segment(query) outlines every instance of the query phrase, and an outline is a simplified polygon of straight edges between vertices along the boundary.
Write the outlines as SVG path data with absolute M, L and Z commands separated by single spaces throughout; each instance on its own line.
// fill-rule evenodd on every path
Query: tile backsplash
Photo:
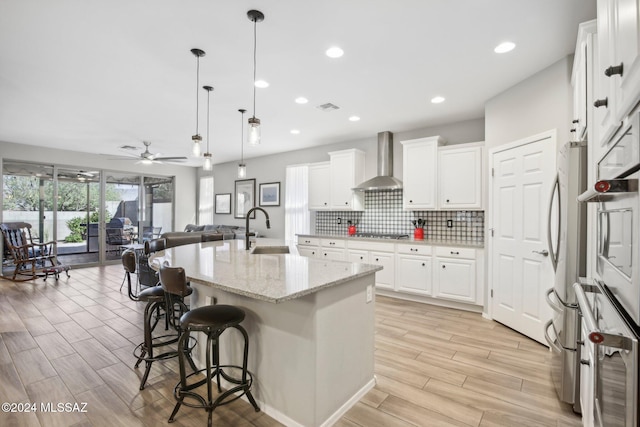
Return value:
M 420 218 L 426 220 L 425 233 L 425 238 L 449 241 L 466 241 L 479 243 L 484 241 L 484 211 L 408 211 L 402 209 L 402 191 L 378 191 L 365 193 L 365 208 L 364 212 L 340 211 L 316 211 L 316 234 L 347 235 L 348 220 L 356 223 L 358 232 L 383 233 L 413 234 L 414 227 L 411 221 Z M 447 222 L 451 221 L 452 227 L 447 227 Z

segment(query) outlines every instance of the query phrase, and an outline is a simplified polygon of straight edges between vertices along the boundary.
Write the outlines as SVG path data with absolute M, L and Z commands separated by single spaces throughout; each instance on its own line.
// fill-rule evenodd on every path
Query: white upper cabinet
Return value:
M 330 174 L 331 210 L 352 210 L 359 211 L 364 210 L 364 193 L 351 190 L 364 181 L 365 155 L 363 151 L 356 149 L 349 149 L 329 153 L 330 157 Z M 327 185 L 327 180 L 324 185 Z
M 595 95 L 593 104 L 596 109 L 594 116 L 596 128 L 596 139 L 603 145 L 609 142 L 614 133 L 620 128 L 622 120 L 628 115 L 635 106 L 640 95 L 640 52 L 638 16 L 639 12 L 638 0 L 597 0 L 597 37 L 595 75 L 594 89 Z
M 606 77 L 612 80 L 616 95 L 615 118 L 619 121 L 629 114 L 637 102 L 640 92 L 640 70 L 639 13 L 638 0 L 615 0 L 609 2 L 610 12 L 611 38 L 610 45 L 609 63 L 601 64 Z
M 438 164 L 437 150 L 439 146 L 445 144 L 444 139 L 439 136 L 424 138 L 412 140 L 402 141 L 403 149 L 403 209 L 412 210 L 435 209 L 437 204 L 436 200 Z
M 475 144 L 471 146 L 465 144 L 460 148 L 453 146 L 440 148 L 438 152 L 438 205 L 440 209 L 450 209 L 459 210 L 482 209 L 482 177 L 483 147 Z
M 586 139 L 587 129 L 590 123 L 590 113 L 593 103 L 593 63 L 594 45 L 596 29 L 596 20 L 592 20 L 579 25 L 572 75 L 573 97 L 573 118 L 571 132 L 572 132 L 574 141 L 581 141 Z
M 330 161 L 309 164 L 309 210 L 339 210 L 343 211 L 364 210 L 364 192 L 353 192 L 352 188 L 364 181 L 364 169 L 365 155 L 363 151 L 355 149 L 330 152 Z
M 331 188 L 328 184 L 330 177 L 330 162 L 319 162 L 321 163 L 309 164 L 309 189 L 308 193 L 310 210 L 328 210 L 331 206 Z

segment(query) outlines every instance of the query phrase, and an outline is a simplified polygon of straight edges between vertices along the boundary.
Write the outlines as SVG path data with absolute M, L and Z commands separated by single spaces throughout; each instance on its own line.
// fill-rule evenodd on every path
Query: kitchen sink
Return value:
M 256 246 L 251 250 L 250 254 L 286 254 L 290 253 L 289 246 Z

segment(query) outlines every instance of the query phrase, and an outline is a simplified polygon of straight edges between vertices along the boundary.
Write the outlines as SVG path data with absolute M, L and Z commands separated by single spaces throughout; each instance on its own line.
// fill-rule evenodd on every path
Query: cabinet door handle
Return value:
M 314 255 L 315 255 L 315 251 L 312 251 L 311 254 Z
M 575 128 L 571 129 L 570 132 L 573 132 L 571 133 L 576 132 L 576 129 Z
M 414 252 L 413 251 L 417 252 L 418 250 L 419 249 L 410 248 L 410 251 Z
M 363 260 L 363 256 L 360 256 L 360 259 Z
M 346 202 L 345 201 L 345 205 L 348 205 L 350 203 Z
M 579 119 L 575 119 L 571 122 L 575 124 L 579 123 Z
M 605 76 L 610 77 L 614 75 L 618 75 L 622 76 L 623 74 L 623 63 L 618 64 L 620 65 L 614 66 L 609 66 L 604 72 Z
M 335 245 L 335 242 L 329 242 L 330 245 Z
M 409 203 L 413 203 L 413 200 L 409 200 Z
M 447 268 L 446 267 L 443 263 L 442 268 L 443 269 Z
M 378 258 L 375 259 L 377 263 L 379 260 Z
M 324 202 L 325 207 L 327 204 L 327 202 Z
M 427 265 L 424 263 L 422 263 L 423 268 L 425 266 Z
M 453 255 L 459 255 L 459 252 L 457 251 L 451 251 L 449 252 Z
M 593 105 L 595 106 L 593 107 L 599 108 L 603 106 L 606 108 L 607 106 L 608 108 L 608 97 L 604 99 L 602 99 L 596 100 Z

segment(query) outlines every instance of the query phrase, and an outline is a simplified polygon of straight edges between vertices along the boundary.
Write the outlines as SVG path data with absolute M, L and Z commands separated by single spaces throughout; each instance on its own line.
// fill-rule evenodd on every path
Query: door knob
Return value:
M 549 254 L 550 253 L 546 250 L 538 251 L 533 250 L 535 251 L 532 251 L 532 253 L 536 253 L 540 254 L 544 256 L 548 256 Z

